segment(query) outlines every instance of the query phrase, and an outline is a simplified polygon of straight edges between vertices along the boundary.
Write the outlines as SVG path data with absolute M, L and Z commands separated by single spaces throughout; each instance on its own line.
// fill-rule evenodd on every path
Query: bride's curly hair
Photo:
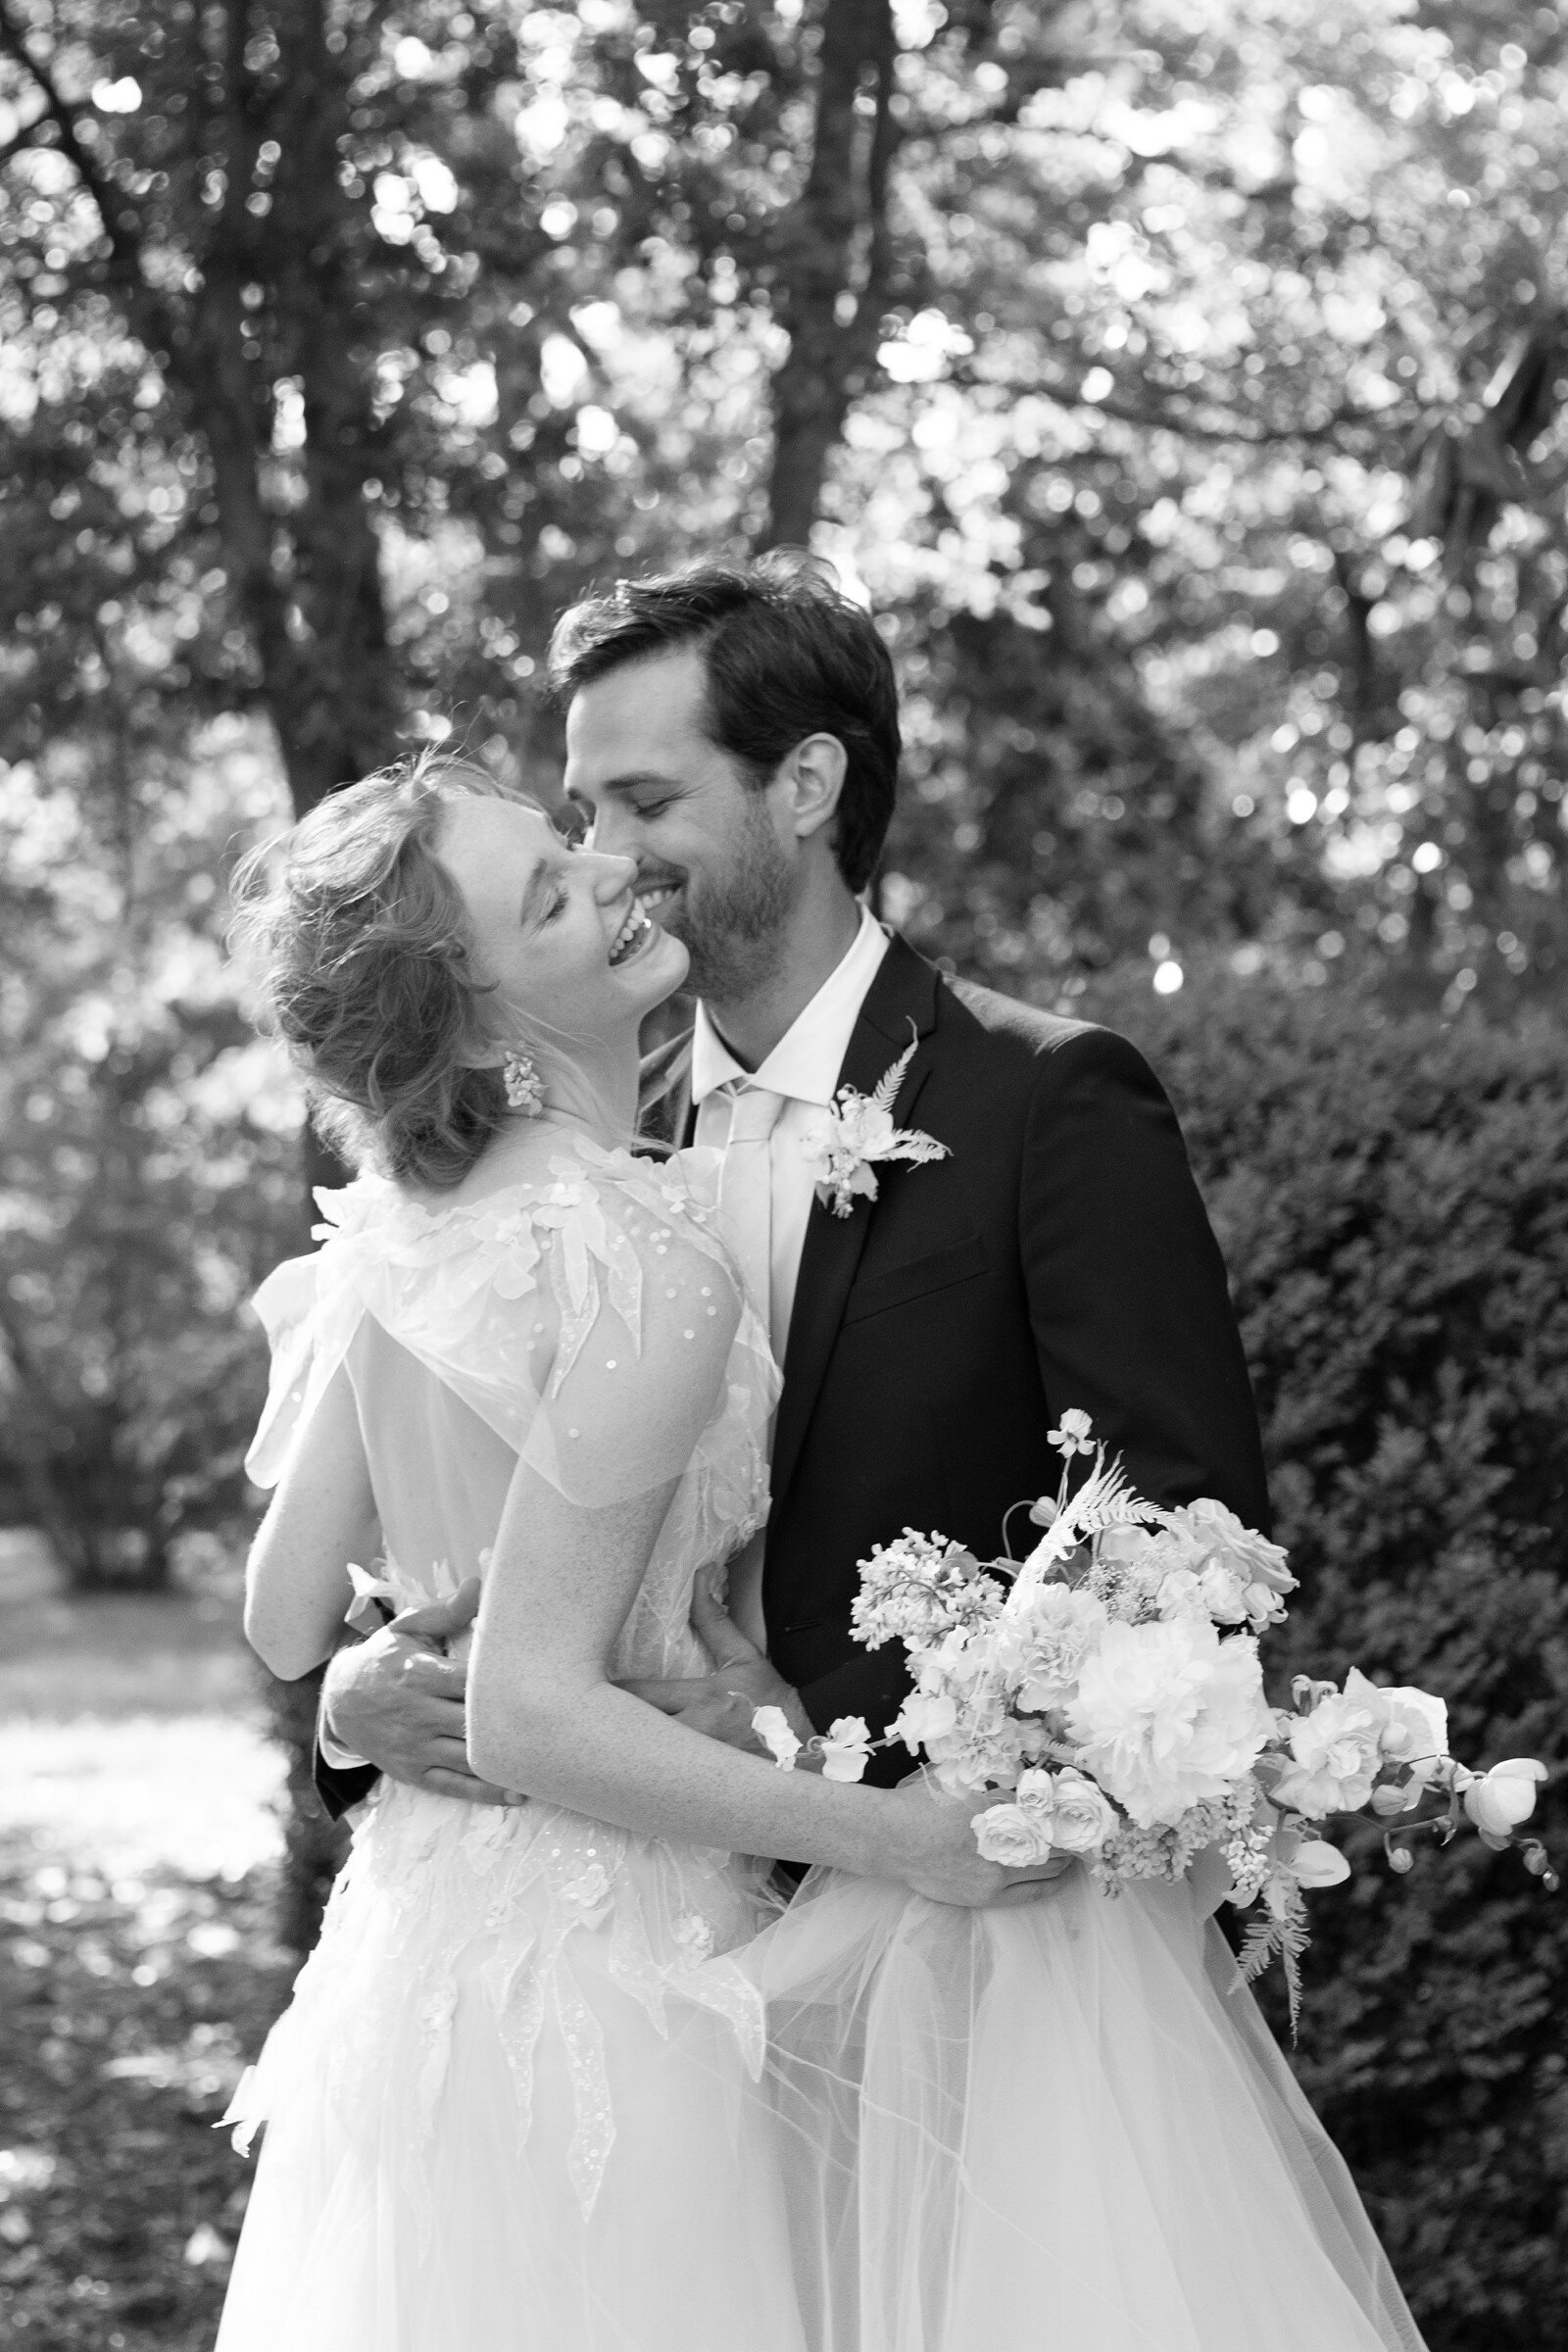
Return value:
M 465 760 L 426 753 L 331 794 L 280 839 L 250 852 L 235 873 L 236 939 L 260 954 L 267 1019 L 304 1072 L 316 1126 L 344 1157 L 416 1187 L 443 1190 L 459 1183 L 510 1116 L 501 1072 L 483 1059 L 495 1047 L 482 1007 L 490 989 L 474 969 L 462 896 L 436 852 L 436 840 L 447 805 L 466 795 L 524 800 Z

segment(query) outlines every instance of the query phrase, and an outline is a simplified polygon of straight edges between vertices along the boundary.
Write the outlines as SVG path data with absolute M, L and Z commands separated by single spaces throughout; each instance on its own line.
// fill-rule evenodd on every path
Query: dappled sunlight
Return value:
M 293 1965 L 271 1942 L 272 1877 L 186 1876 L 152 1862 L 150 1840 L 142 1840 L 143 1875 L 133 1877 L 116 1826 L 92 1865 L 77 1823 L 69 1858 L 36 1828 L 29 1838 L 0 1829 L 0 2307 L 7 2343 L 76 2352 L 207 2352 L 253 2175 L 215 2127 L 240 2075 L 285 1997 Z
M 145 1595 L 73 1593 L 42 1544 L 21 1530 L 0 1534 L 0 2331 L 9 2343 L 74 2352 L 207 2352 L 252 2174 L 213 2128 L 282 2000 L 295 1963 L 275 1944 L 284 1756 L 266 1737 L 259 1682 L 239 1638 L 231 1557 L 197 1539 L 183 1550 L 196 1590 Z
M 160 1869 L 234 1882 L 280 1855 L 281 1836 L 274 1808 L 282 1787 L 283 1759 L 254 1723 L 195 1716 L 0 1725 L 0 1837 L 25 1836 L 39 1851 L 109 1872 L 118 1881 Z

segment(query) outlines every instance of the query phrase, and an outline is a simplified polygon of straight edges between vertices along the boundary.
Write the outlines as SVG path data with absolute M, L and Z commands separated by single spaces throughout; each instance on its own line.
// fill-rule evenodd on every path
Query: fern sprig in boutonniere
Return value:
M 849 1217 L 858 1198 L 876 1200 L 878 1188 L 875 1165 L 888 1162 L 926 1163 L 950 1156 L 949 1148 L 921 1131 L 896 1127 L 892 1109 L 918 1045 L 918 1037 L 887 1071 L 869 1096 L 848 1086 L 840 1089 L 820 1132 L 803 1145 L 803 1153 L 815 1176 L 817 1197 L 839 1217 Z

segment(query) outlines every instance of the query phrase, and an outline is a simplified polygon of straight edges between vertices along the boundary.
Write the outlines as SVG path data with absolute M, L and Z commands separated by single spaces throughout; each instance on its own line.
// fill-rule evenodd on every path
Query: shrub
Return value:
M 1171 1092 L 1226 1255 L 1256 1393 L 1279 1523 L 1302 1585 L 1290 1625 L 1265 1655 L 1280 1688 L 1294 1671 L 1338 1678 L 1355 1662 L 1379 1681 L 1426 1685 L 1448 1697 L 1453 1747 L 1469 1760 L 1534 1753 L 1554 1768 L 1539 1819 L 1560 1866 L 1568 1868 L 1568 1064 L 1556 1029 L 1391 1017 L 1349 991 L 1298 992 L 1214 973 L 1160 1002 L 1143 974 L 1108 978 L 1074 1005 L 1136 1038 Z M 1408 1879 L 1392 1877 L 1371 1824 L 1344 1839 L 1356 1868 L 1348 1887 L 1317 1899 L 1298 2071 L 1355 2171 L 1435 2352 L 1527 2352 L 1568 2337 L 1568 2282 L 1559 2254 L 1568 2218 L 1568 2075 L 1560 2025 L 1568 1985 L 1568 1894 L 1552 1901 L 1519 1865 L 1467 1838 L 1446 1853 L 1423 1848 Z

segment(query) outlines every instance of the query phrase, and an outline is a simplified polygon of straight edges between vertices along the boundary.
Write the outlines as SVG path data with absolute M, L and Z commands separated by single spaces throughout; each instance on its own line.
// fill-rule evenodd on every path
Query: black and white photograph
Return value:
M 1568 7 L 1490 0 L 0 0 L 0 2339 L 27 2352 L 1543 2352 L 1568 2339 Z

